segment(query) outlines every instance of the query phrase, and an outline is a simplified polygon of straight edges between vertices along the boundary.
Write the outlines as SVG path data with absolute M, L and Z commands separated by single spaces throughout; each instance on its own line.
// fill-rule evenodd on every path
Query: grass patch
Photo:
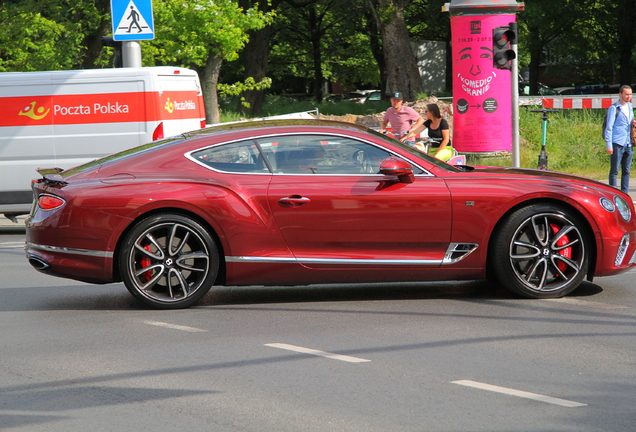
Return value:
M 596 179 L 602 179 L 608 176 L 609 168 L 609 156 L 605 151 L 606 146 L 601 137 L 601 129 L 605 110 L 599 109 L 571 109 L 549 114 L 549 118 L 547 126 L 546 149 L 548 156 L 548 168 L 553 171 L 564 172 Z M 533 112 L 528 109 L 520 109 L 520 134 L 522 143 L 520 147 L 520 158 L 522 167 L 536 168 L 538 164 L 538 156 L 541 150 L 542 132 L 542 114 Z

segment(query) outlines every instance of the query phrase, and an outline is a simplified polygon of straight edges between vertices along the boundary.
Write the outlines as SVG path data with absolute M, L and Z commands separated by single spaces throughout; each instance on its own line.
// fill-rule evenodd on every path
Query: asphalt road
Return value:
M 209 293 L 199 307 L 177 311 L 151 311 L 135 301 L 121 284 L 95 286 L 42 275 L 29 267 L 22 250 L 24 234 L 0 234 L 0 429 L 15 431 L 173 431 L 177 430 L 240 431 L 630 431 L 636 430 L 636 301 L 635 272 L 586 283 L 568 298 L 557 300 L 522 300 L 480 282 L 253 288 L 218 288 Z

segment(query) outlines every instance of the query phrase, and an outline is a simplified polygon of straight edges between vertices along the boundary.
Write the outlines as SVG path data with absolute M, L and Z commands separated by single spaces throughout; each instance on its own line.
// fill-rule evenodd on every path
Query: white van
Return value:
M 106 155 L 162 138 L 205 127 L 205 111 L 199 79 L 195 71 L 176 67 L 148 67 L 62 71 L 0 73 L 0 104 L 2 111 L 0 118 L 0 214 L 11 216 L 28 213 L 32 203 L 31 180 L 38 177 L 37 168 L 57 167 L 67 169 Z

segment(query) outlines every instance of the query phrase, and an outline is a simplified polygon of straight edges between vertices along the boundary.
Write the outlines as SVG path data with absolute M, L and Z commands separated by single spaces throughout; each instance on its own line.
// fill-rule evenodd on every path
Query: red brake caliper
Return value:
M 568 247 L 562 250 L 558 253 L 562 256 L 570 259 L 572 256 L 572 247 Z M 569 238 L 566 234 L 559 239 L 556 244 L 560 247 L 565 245 L 569 242 Z M 561 261 L 557 261 L 557 266 L 563 273 L 567 269 L 567 265 Z M 555 224 L 550 224 L 552 230 L 554 234 L 558 233 L 559 227 Z
M 140 260 L 140 264 L 142 268 L 144 268 L 149 267 L 152 263 L 152 262 L 149 257 L 144 257 Z M 153 273 L 152 269 L 148 271 L 144 272 L 141 276 L 145 278 L 146 281 L 149 281 L 152 277 Z M 143 247 L 147 251 L 151 252 L 151 248 L 149 244 L 148 244 Z

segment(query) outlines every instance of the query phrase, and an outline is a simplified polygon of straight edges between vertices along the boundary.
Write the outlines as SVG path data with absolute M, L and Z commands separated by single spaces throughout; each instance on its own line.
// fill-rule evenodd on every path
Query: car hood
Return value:
M 513 179 L 520 179 L 555 182 L 574 187 L 583 187 L 596 190 L 597 192 L 614 193 L 622 193 L 620 190 L 599 181 L 575 175 L 558 172 L 544 170 L 520 168 L 500 167 L 473 167 L 474 169 L 469 174 L 481 177 L 491 175 L 495 176 L 499 178 L 503 177 Z

